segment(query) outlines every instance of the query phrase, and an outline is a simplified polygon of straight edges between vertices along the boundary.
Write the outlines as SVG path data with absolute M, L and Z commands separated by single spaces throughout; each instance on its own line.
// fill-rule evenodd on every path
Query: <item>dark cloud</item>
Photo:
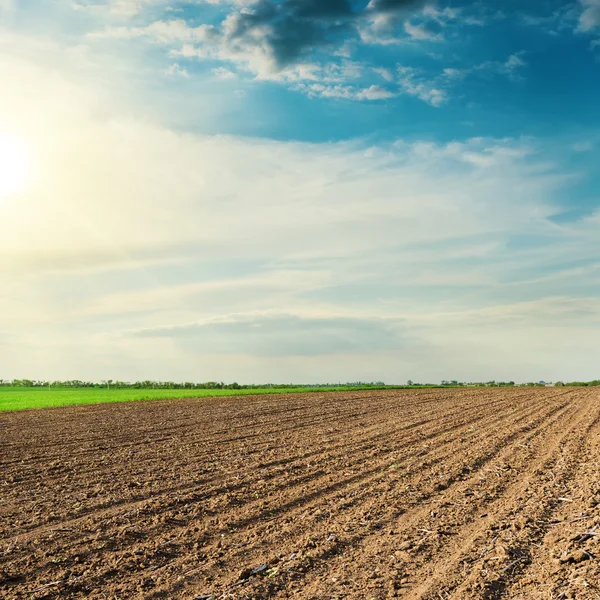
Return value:
M 380 14 L 391 15 L 408 13 L 425 5 L 426 0 L 373 0 L 369 3 L 356 4 L 348 0 L 261 0 L 250 8 L 231 15 L 227 20 L 226 35 L 227 41 L 235 47 L 245 47 L 250 48 L 260 46 L 266 50 L 273 62 L 275 69 L 280 70 L 297 61 L 313 49 L 340 43 L 357 28 L 361 20 Z
M 298 60 L 304 53 L 313 48 L 330 44 L 342 39 L 352 28 L 355 17 L 350 0 L 285 0 L 281 3 L 270 0 L 262 0 L 250 10 L 234 14 L 228 21 L 227 37 L 230 43 L 251 46 L 261 44 L 266 45 L 275 67 L 280 69 Z M 263 33 L 257 37 L 256 32 Z
M 308 318 L 290 314 L 267 315 L 261 314 L 240 317 L 234 320 L 192 324 L 160 329 L 143 330 L 135 333 L 135 337 L 158 338 L 172 338 L 180 345 L 193 352 L 224 354 L 244 354 L 268 356 L 308 356 L 370 352 L 403 348 L 406 344 L 403 328 L 399 322 L 380 319 L 340 318 Z

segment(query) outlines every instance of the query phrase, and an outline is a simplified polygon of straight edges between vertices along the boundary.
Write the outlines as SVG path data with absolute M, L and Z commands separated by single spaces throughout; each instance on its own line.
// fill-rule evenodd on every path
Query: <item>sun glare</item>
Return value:
M 23 190 L 27 183 L 30 174 L 31 166 L 30 156 L 26 142 L 22 139 L 18 137 L 0 132 L 0 199 L 7 196 L 17 193 Z

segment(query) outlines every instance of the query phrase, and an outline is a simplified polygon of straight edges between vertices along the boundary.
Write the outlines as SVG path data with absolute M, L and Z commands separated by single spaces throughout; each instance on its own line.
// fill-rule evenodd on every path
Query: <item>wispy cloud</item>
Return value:
M 75 0 L 72 4 L 73 8 L 77 10 L 84 10 L 97 13 L 110 15 L 121 18 L 129 18 L 137 15 L 145 9 L 154 5 L 163 5 L 168 8 L 168 0 Z
M 412 39 L 417 40 L 438 41 L 444 39 L 440 32 L 436 32 L 429 28 L 424 24 L 420 24 L 414 25 L 409 21 L 405 21 L 404 28 L 406 32 Z
M 589 32 L 594 30 L 600 28 L 600 0 L 579 0 L 582 7 L 582 11 L 579 18 L 579 29 L 584 32 Z
M 414 96 L 436 107 L 444 103 L 448 97 L 446 91 L 440 87 L 436 81 L 428 81 L 418 74 L 414 68 L 402 66 L 398 66 L 398 70 L 399 82 L 401 87 L 409 95 Z
M 472 71 L 477 71 L 485 73 L 490 73 L 504 75 L 513 80 L 518 80 L 522 78 L 520 71 L 527 66 L 527 62 L 523 59 L 525 52 L 519 52 L 510 55 L 505 61 L 487 61 L 473 67 L 472 66 Z
M 450 81 L 455 82 L 459 81 L 469 76 L 478 75 L 498 75 L 505 76 L 514 81 L 523 80 L 522 71 L 528 65 L 524 58 L 525 52 L 521 51 L 510 55 L 505 60 L 491 60 L 465 67 L 457 68 L 449 67 L 444 69 L 441 76 Z
M 236 79 L 236 74 L 230 70 L 223 67 L 219 67 L 212 69 L 212 73 L 218 78 L 223 80 L 232 79 Z
M 144 329 L 130 334 L 136 337 L 149 338 L 170 338 L 187 348 L 192 348 L 196 351 L 211 347 L 211 352 L 229 354 L 245 354 L 263 356 L 313 356 L 354 354 L 403 348 L 409 344 L 403 337 L 402 324 L 398 320 L 339 317 L 306 316 L 276 312 L 235 314 L 217 319 L 165 328 Z
M 0 0 L 0 15 L 4 14 L 6 15 L 10 13 L 13 9 L 15 4 L 14 5 L 14 0 Z
M 177 42 L 200 42 L 208 40 L 215 36 L 215 30 L 213 26 L 207 25 L 202 25 L 195 27 L 190 27 L 184 19 L 177 19 L 176 20 L 160 21 L 156 21 L 148 25 L 139 27 L 134 27 L 122 25 L 108 27 L 102 30 L 92 32 L 88 34 L 89 38 L 128 39 L 144 37 L 154 42 L 162 44 L 169 44 Z
M 177 63 L 174 63 L 168 67 L 165 72 L 167 75 L 176 76 L 187 78 L 189 78 L 189 73 L 185 67 L 183 67 Z
M 520 15 L 518 22 L 522 25 L 533 27 L 550 35 L 555 36 L 574 32 L 581 35 L 593 35 L 600 30 L 600 0 L 578 0 L 574 2 L 568 2 L 550 12 L 526 13 Z M 589 49 L 594 50 L 597 46 L 596 40 L 591 40 Z

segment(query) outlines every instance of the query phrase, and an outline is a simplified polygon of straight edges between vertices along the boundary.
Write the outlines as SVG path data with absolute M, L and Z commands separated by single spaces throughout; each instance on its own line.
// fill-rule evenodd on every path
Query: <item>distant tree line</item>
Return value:
M 104 388 L 127 389 L 273 389 L 351 387 L 385 387 L 385 383 L 380 381 L 368 382 L 361 381 L 340 383 L 294 384 L 240 384 L 236 382 L 228 383 L 211 381 L 198 383 L 192 382 L 154 381 L 150 380 L 138 381 L 133 383 L 110 379 L 99 382 L 94 382 L 78 380 L 62 380 L 53 381 L 26 379 L 0 379 L 0 386 L 9 387 L 40 388 Z
M 412 387 L 496 387 L 513 386 L 518 385 L 513 381 L 506 382 L 500 381 L 498 382 L 493 380 L 486 382 L 463 382 L 456 380 L 442 380 L 440 384 L 422 383 L 415 382 L 411 380 L 407 380 L 407 386 Z M 531 384 L 535 386 L 539 384 Z
M 547 383 L 543 381 L 535 382 L 530 382 L 517 384 L 513 381 L 506 382 L 502 381 L 472 382 L 462 382 L 455 380 L 442 380 L 441 385 L 436 387 L 509 387 L 513 386 L 524 387 L 544 387 L 548 385 L 561 386 L 600 386 L 600 380 L 594 380 L 587 382 L 564 382 L 560 381 L 553 383 Z M 434 387 L 434 384 L 424 384 L 418 383 L 408 380 L 407 385 L 410 387 Z
M 375 381 L 367 382 L 363 381 L 330 383 L 300 384 L 276 384 L 272 383 L 260 384 L 240 384 L 236 382 L 228 383 L 212 381 L 204 382 L 189 382 L 155 381 L 149 380 L 130 382 L 109 379 L 98 382 L 76 380 L 59 380 L 53 381 L 26 379 L 0 379 L 0 387 L 47 388 L 93 388 L 126 389 L 257 389 L 324 388 L 364 388 L 439 387 L 542 387 L 549 385 L 542 381 L 517 384 L 513 381 L 462 382 L 457 380 L 443 380 L 439 383 L 420 383 L 409 379 L 405 385 L 387 385 L 381 381 Z M 554 386 L 600 386 L 600 380 L 593 380 L 588 382 L 555 382 Z

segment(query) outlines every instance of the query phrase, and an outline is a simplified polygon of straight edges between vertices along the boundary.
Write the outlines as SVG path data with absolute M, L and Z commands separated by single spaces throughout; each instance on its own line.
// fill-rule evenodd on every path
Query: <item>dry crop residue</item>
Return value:
M 600 392 L 592 388 L 496 389 L 381 391 L 179 400 L 30 411 L 0 414 L 0 599 L 56 598 L 123 599 L 295 598 L 418 599 L 599 599 L 600 591 Z

